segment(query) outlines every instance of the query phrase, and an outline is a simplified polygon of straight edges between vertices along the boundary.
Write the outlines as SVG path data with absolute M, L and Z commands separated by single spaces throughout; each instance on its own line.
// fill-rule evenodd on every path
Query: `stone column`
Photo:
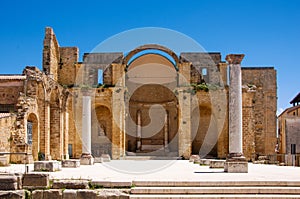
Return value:
M 141 110 L 137 111 L 137 144 L 136 148 L 137 146 L 137 151 L 141 151 L 142 148 L 140 147 L 142 147 L 141 144 L 142 131 L 141 124 L 142 126 L 141 121 L 141 111 L 139 111 Z
M 248 173 L 248 164 L 243 154 L 243 150 L 242 145 L 243 141 L 242 136 L 242 93 L 241 70 L 241 62 L 244 56 L 243 54 L 231 54 L 226 56 L 226 59 L 229 65 L 230 72 L 229 99 L 229 153 L 225 165 L 224 171 L 231 173 Z
M 167 152 L 169 152 L 168 148 L 168 144 L 169 140 L 168 141 L 169 126 L 169 116 L 168 112 L 166 112 L 165 117 L 164 133 L 164 150 Z
M 84 165 L 91 165 L 94 163 L 94 159 L 91 154 L 91 97 L 88 93 L 84 92 L 83 91 L 82 102 L 83 106 L 82 107 L 82 155 L 80 161 L 81 164 Z

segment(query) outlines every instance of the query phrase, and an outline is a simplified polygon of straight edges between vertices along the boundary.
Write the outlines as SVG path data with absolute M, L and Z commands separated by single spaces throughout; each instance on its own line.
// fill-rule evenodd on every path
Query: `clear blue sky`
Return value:
M 207 51 L 222 52 L 223 58 L 230 53 L 245 53 L 246 57 L 242 63 L 243 66 L 274 66 L 278 73 L 278 109 L 289 107 L 289 102 L 300 90 L 300 65 L 298 60 L 300 56 L 300 1 L 296 0 L 222 0 L 211 0 L 178 1 L 174 0 L 122 1 L 57 1 L 8 0 L 0 2 L 0 23 L 1 27 L 0 42 L 1 73 L 21 73 L 25 65 L 34 65 L 41 68 L 42 46 L 45 26 L 53 27 L 61 46 L 78 46 L 81 53 L 90 51 L 100 42 L 116 34 L 129 29 L 144 27 L 160 27 L 172 29 L 190 36 L 203 46 Z

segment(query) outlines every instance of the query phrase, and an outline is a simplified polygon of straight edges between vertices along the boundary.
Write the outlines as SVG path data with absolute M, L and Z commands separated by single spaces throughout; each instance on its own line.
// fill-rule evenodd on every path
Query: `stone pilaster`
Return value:
M 241 62 L 244 56 L 243 54 L 231 54 L 226 56 L 226 59 L 229 65 L 230 73 L 229 98 L 229 153 L 225 165 L 224 171 L 231 173 L 248 173 L 248 163 L 243 155 L 243 151 L 242 142 L 243 144 L 242 135 L 242 94 L 241 71 Z
M 178 97 L 180 117 L 179 120 L 179 131 L 178 136 L 179 144 L 178 148 L 179 156 L 183 156 L 185 159 L 189 159 L 191 152 L 192 147 L 191 142 L 191 95 L 189 91 L 190 87 L 184 87 L 179 89 L 178 90 Z
M 91 97 L 88 92 L 83 92 L 82 100 L 83 106 L 82 111 L 82 154 L 81 159 L 80 161 L 82 165 L 91 165 L 94 163 L 94 159 L 91 154 L 91 109 Z

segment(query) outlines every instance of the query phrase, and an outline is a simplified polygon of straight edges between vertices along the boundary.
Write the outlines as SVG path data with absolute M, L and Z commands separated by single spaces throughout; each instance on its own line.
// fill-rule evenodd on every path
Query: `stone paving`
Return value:
M 210 169 L 209 166 L 199 166 L 199 164 L 194 164 L 186 160 L 113 160 L 110 162 L 100 163 L 90 166 L 81 165 L 79 168 L 64 168 L 60 171 L 54 172 L 49 172 L 50 178 L 57 179 L 84 179 L 108 181 L 131 181 L 136 180 L 159 181 L 157 180 L 166 181 L 180 181 L 184 180 L 189 181 L 300 181 L 300 167 L 295 167 L 253 164 L 249 163 L 249 173 L 224 173 L 222 169 Z M 14 164 L 7 167 L 0 167 L 0 172 L 13 173 L 23 173 L 25 170 L 25 166 Z M 29 173 L 33 172 L 33 165 L 29 165 Z

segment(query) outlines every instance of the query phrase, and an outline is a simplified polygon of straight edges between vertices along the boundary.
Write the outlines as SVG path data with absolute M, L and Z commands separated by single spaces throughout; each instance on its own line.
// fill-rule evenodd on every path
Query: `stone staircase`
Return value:
M 280 199 L 291 198 L 300 198 L 300 181 L 208 181 L 206 182 L 192 181 L 133 181 L 134 186 L 131 190 L 130 198 L 136 199 L 159 198 L 169 198 L 171 199 L 190 198 L 194 199 L 199 198 L 221 199 L 228 198 L 242 199 L 243 198 L 276 198 Z

